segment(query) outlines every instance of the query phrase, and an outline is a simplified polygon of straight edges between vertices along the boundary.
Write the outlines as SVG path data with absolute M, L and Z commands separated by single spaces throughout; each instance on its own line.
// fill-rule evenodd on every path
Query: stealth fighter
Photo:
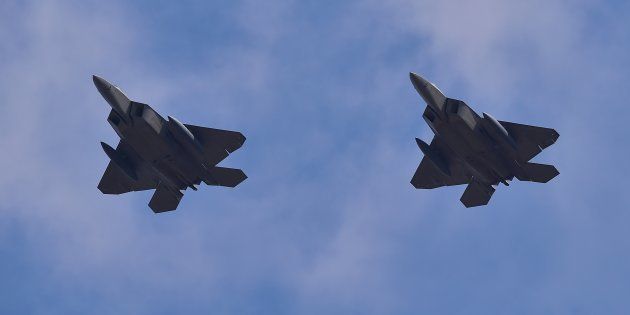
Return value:
M 110 161 L 97 187 L 103 194 L 120 194 L 132 191 L 156 189 L 149 203 L 149 207 L 156 213 L 175 210 L 184 194 L 180 191 L 189 188 L 197 190 L 196 186 L 203 182 L 208 185 L 234 187 L 247 178 L 242 170 L 215 166 L 221 161 L 244 144 L 245 138 L 240 132 L 215 129 L 185 124 L 170 116 L 167 121 L 148 105 L 132 101 L 117 87 L 97 76 L 93 76 L 94 83 L 99 92 L 111 107 L 107 120 L 121 139 L 115 149 L 102 141 L 101 144 Z
M 518 180 L 545 183 L 560 174 L 554 166 L 529 162 L 534 157 L 557 140 L 560 135 L 554 129 L 532 126 L 497 120 L 485 112 L 482 118 L 463 101 L 446 97 L 435 85 L 414 73 L 410 73 L 410 78 L 416 90 L 428 105 L 422 116 L 435 135 L 430 145 L 416 137 L 416 142 L 424 156 L 411 181 L 414 187 L 420 189 L 431 189 L 444 186 L 468 184 L 460 200 L 467 207 L 486 205 L 500 182 L 509 187 L 509 183 L 515 176 Z

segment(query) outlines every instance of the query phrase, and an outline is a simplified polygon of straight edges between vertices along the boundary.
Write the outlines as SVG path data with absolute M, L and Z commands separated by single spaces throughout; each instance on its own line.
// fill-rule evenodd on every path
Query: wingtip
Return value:
M 110 145 L 102 141 L 101 140 L 100 144 L 103 149 L 106 153 L 110 151 L 115 151 Z
M 419 148 L 424 152 L 428 151 L 429 145 L 425 142 L 422 140 L 418 138 L 415 138 L 416 143 Z

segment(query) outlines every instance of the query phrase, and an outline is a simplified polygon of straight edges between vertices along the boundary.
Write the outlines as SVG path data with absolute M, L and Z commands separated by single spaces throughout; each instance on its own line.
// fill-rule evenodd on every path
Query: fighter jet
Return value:
M 185 124 L 170 116 L 167 121 L 148 105 L 132 101 L 117 87 L 97 76 L 93 76 L 93 82 L 100 93 L 112 108 L 107 119 L 111 126 L 121 139 L 116 149 L 103 142 L 101 144 L 110 161 L 97 188 L 104 194 L 120 194 L 132 191 L 156 189 L 148 206 L 156 213 L 175 210 L 184 194 L 180 191 L 189 188 L 196 190 L 202 181 L 208 185 L 234 187 L 247 178 L 242 170 L 215 166 L 221 161 L 244 144 L 245 138 L 240 132 L 215 129 Z
M 424 156 L 411 181 L 412 185 L 418 189 L 431 189 L 439 187 L 468 184 L 460 200 L 467 207 L 486 205 L 500 182 L 509 187 L 509 183 L 515 176 L 518 180 L 545 183 L 560 174 L 554 166 L 528 162 L 534 157 L 557 140 L 560 135 L 554 129 L 532 126 L 497 120 L 485 112 L 482 118 L 463 101 L 446 97 L 435 85 L 414 73 L 410 73 L 410 79 L 416 90 L 428 105 L 424 111 L 423 118 L 435 135 L 430 145 L 416 137 L 416 142 Z

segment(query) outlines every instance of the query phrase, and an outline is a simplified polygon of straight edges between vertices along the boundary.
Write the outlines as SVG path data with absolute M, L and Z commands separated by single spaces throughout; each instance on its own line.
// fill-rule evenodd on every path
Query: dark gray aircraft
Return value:
M 245 140 L 244 136 L 238 132 L 202 127 L 180 123 L 177 119 L 169 116 L 168 121 L 163 118 L 148 105 L 129 100 L 120 89 L 98 76 L 93 76 L 94 84 L 112 109 L 107 120 L 121 139 L 116 149 L 101 141 L 104 151 L 111 160 L 98 186 L 99 190 L 105 194 L 120 194 L 132 191 L 156 189 L 148 206 L 156 213 L 175 210 L 184 194 L 180 191 L 189 187 L 194 190 L 202 181 L 208 185 L 234 187 L 247 178 L 242 170 L 215 166 L 230 154 L 242 146 Z
M 414 188 L 425 189 L 464 184 L 468 185 L 460 200 L 467 208 L 487 204 L 499 183 L 509 186 L 509 182 L 515 177 L 519 180 L 546 183 L 560 173 L 554 166 L 528 162 L 534 157 L 557 140 L 560 135 L 553 129 L 519 124 L 497 120 L 485 113 L 481 117 L 462 101 L 446 97 L 436 86 L 414 73 L 410 73 L 410 78 L 415 88 L 427 104 L 423 117 L 435 135 L 430 145 L 417 138 L 416 141 L 424 156 L 411 181 Z

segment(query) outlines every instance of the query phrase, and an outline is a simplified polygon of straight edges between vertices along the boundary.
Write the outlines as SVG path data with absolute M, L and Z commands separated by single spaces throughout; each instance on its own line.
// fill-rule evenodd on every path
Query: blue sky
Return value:
M 389 314 L 628 314 L 630 285 L 630 199 L 624 184 L 630 172 L 627 122 L 630 74 L 630 5 L 621 1 L 498 1 L 434 1 L 412 0 L 372 1 L 10 1 L 0 3 L 0 144 L 4 151 L 0 158 L 0 314 Z M 109 109 L 91 83 L 91 74 L 98 74 L 118 85 L 131 97 L 183 122 L 241 131 L 248 137 L 244 146 L 221 164 L 244 169 L 249 178 L 235 190 L 206 187 L 186 195 L 176 212 L 153 216 L 147 205 L 151 192 L 104 197 L 95 187 L 108 161 L 98 142 L 116 143 L 117 137 L 105 121 Z M 449 96 L 464 100 L 478 112 L 489 112 L 499 119 L 552 127 L 559 131 L 561 139 L 535 160 L 555 164 L 562 174 L 547 185 L 516 182 L 508 188 L 500 187 L 487 207 L 465 209 L 459 201 L 463 186 L 429 191 L 416 190 L 408 183 L 422 156 L 412 138 L 431 139 L 430 130 L 419 117 L 425 105 L 408 80 L 409 70 L 423 74 Z

